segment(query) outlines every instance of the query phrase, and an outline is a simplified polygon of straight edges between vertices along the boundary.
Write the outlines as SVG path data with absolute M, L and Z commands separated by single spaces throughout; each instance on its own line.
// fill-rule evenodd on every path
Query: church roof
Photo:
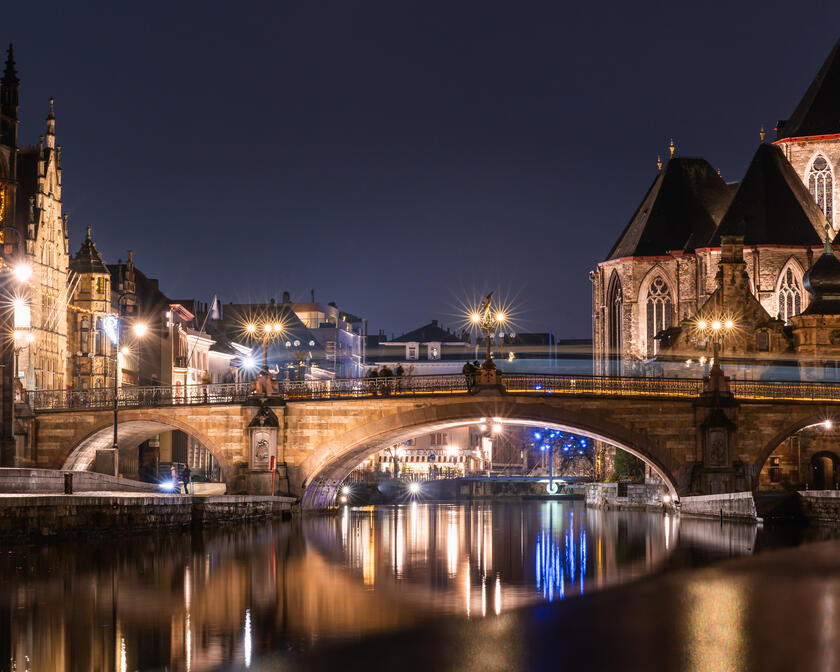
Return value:
M 833 134 L 840 133 L 840 39 L 836 44 L 803 97 L 788 120 L 780 121 L 777 128 L 777 139 Z
M 732 197 L 730 189 L 708 162 L 700 158 L 673 157 L 658 175 L 616 243 L 607 256 L 607 260 L 625 257 L 663 255 L 674 250 L 691 250 L 705 243 L 714 231 Z
M 86 239 L 83 242 L 79 251 L 70 261 L 70 269 L 78 273 L 91 273 L 110 274 L 109 270 L 101 254 L 97 249 L 90 236 L 91 227 L 88 227 Z
M 769 144 L 761 144 L 755 154 L 727 211 L 708 244 L 713 247 L 719 247 L 721 235 L 732 235 L 743 236 L 745 245 L 776 245 L 811 246 L 822 245 L 826 222 L 824 215 L 779 148 Z

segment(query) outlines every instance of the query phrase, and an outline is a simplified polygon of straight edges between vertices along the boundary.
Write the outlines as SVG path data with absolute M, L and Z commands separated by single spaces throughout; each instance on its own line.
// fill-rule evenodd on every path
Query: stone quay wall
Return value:
M 290 516 L 297 500 L 289 497 L 196 497 L 185 495 L 84 494 L 80 495 L 46 494 L 28 495 L 0 494 L 0 537 L 57 536 L 84 533 L 113 533 L 143 531 L 164 531 L 276 516 Z
M 710 495 L 688 496 L 680 498 L 680 514 L 689 516 L 709 517 L 742 520 L 756 520 L 757 514 L 755 503 L 752 492 L 731 493 Z
M 840 491 L 832 490 L 810 491 L 799 491 L 800 511 L 803 517 L 809 521 L 824 523 L 836 524 L 840 523 Z
M 626 494 L 619 495 L 619 483 L 592 483 L 586 485 L 586 494 L 585 499 L 587 507 L 623 510 L 663 510 L 663 497 L 666 488 L 661 484 L 626 484 Z
M 58 470 L 27 468 L 0 468 L 0 493 L 64 493 L 65 481 L 65 474 L 72 473 L 73 492 L 158 492 L 158 487 L 154 484 L 87 471 L 77 471 L 71 472 Z

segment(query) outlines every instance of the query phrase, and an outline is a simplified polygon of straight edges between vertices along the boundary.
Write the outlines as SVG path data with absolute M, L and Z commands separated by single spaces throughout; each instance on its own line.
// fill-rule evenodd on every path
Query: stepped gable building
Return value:
M 32 147 L 19 146 L 19 83 L 13 51 L 10 45 L 0 85 L 0 227 L 10 227 L 18 232 L 3 230 L 4 253 L 17 255 L 22 253 L 34 272 L 29 284 L 29 302 L 31 310 L 31 328 L 34 338 L 19 354 L 19 369 L 27 388 L 62 388 L 66 384 L 68 273 L 69 257 L 67 223 L 62 211 L 62 175 L 60 146 L 56 142 L 54 104 L 50 98 L 45 130 L 37 145 Z
M 736 349 L 742 352 L 783 352 L 796 347 L 784 327 L 793 325 L 793 318 L 807 309 L 811 297 L 802 286 L 805 273 L 819 255 L 827 235 L 833 237 L 840 224 L 835 215 L 836 184 L 834 173 L 840 165 L 840 45 L 839 41 L 789 120 L 778 124 L 776 141 L 772 144 L 761 143 L 740 183 L 727 185 L 704 159 L 673 156 L 661 170 L 605 260 L 591 274 L 593 285 L 593 335 L 597 374 L 632 373 L 666 347 L 680 353 L 692 339 L 681 332 L 680 323 L 716 306 L 743 313 L 749 328 Z M 756 300 L 742 298 L 737 305 L 731 305 L 742 288 Z M 730 240 L 726 259 L 721 259 L 722 241 Z

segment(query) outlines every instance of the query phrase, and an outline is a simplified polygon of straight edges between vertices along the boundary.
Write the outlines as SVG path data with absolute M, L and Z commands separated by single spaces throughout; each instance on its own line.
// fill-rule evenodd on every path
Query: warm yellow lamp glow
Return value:
M 720 321 L 716 320 L 712 322 L 711 326 L 714 331 L 718 331 L 720 330 L 722 326 Z
M 256 325 L 252 323 L 251 323 L 246 326 L 247 333 L 254 333 L 256 330 Z
M 704 320 L 700 320 L 697 325 L 699 329 L 703 330 L 707 328 L 707 322 Z
M 144 323 L 136 323 L 133 327 L 133 332 L 137 337 L 141 337 L 145 336 L 148 330 L 148 326 Z

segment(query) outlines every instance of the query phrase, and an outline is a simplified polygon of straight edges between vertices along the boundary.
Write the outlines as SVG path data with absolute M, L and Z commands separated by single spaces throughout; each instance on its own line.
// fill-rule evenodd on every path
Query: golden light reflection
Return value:
M 711 580 L 704 578 L 687 584 L 683 604 L 687 612 L 685 623 L 686 628 L 685 639 L 687 669 L 693 672 L 730 672 L 746 668 L 745 630 L 745 604 L 744 587 L 738 581 L 731 579 L 715 578 Z

